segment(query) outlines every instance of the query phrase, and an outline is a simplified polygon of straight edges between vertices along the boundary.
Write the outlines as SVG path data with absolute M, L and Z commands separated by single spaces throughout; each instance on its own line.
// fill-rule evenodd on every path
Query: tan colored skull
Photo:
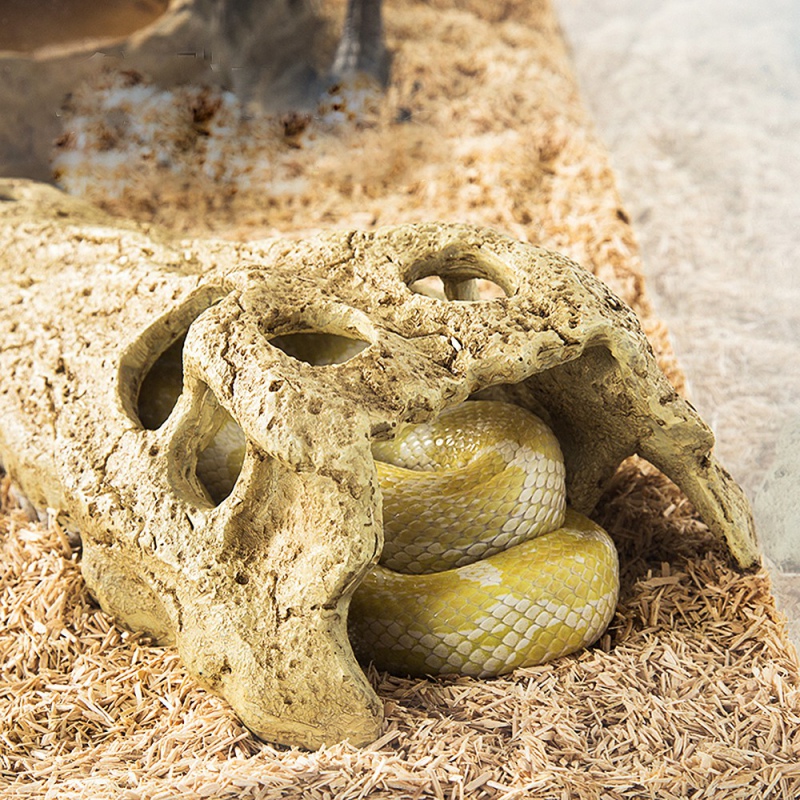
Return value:
M 741 492 L 711 454 L 713 435 L 663 377 L 633 313 L 602 284 L 565 258 L 485 230 L 456 225 L 405 225 L 371 233 L 337 232 L 302 242 L 275 240 L 247 244 L 213 241 L 174 242 L 118 223 L 50 188 L 24 182 L 0 182 L 2 388 L 0 392 L 0 457 L 34 505 L 60 508 L 83 535 L 83 573 L 92 592 L 121 623 L 177 646 L 190 672 L 229 701 L 249 728 L 270 741 L 313 747 L 347 738 L 356 745 L 372 741 L 379 733 L 381 705 L 353 656 L 346 629 L 349 598 L 382 546 L 381 500 L 370 445 L 408 421 L 423 421 L 479 392 L 512 401 L 542 415 L 556 432 L 565 454 L 569 504 L 589 513 L 622 459 L 637 452 L 675 481 L 743 567 L 758 560 L 749 509 Z M 198 467 L 222 412 L 232 415 L 248 439 L 244 462 L 231 494 L 211 500 L 198 475 Z M 183 336 L 183 391 L 163 425 L 149 429 L 140 421 L 138 396 L 143 380 L 165 350 Z M 286 345 L 292 334 L 332 334 L 365 343 L 344 363 L 315 367 Z M 441 275 L 449 301 L 416 292 L 416 280 Z M 489 279 L 506 295 L 492 300 L 474 300 L 475 278 Z

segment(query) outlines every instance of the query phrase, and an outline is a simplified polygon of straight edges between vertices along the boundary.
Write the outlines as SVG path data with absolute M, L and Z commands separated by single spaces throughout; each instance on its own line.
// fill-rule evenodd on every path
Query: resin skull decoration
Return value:
M 54 507 L 82 534 L 82 574 L 104 608 L 127 626 L 176 645 L 190 673 L 226 698 L 250 729 L 269 741 L 313 747 L 346 739 L 363 745 L 379 735 L 382 707 L 355 659 L 347 637 L 348 600 L 382 547 L 381 501 L 370 442 L 390 438 L 403 422 L 422 422 L 477 393 L 532 409 L 550 423 L 565 455 L 569 505 L 588 514 L 622 460 L 636 452 L 676 482 L 742 567 L 759 559 L 748 505 L 740 490 L 712 456 L 713 435 L 662 375 L 633 313 L 590 274 L 560 256 L 488 231 L 457 225 L 405 225 L 372 232 L 334 232 L 304 241 L 270 240 L 254 243 L 173 240 L 118 221 L 48 187 L 19 180 L 0 182 L 2 388 L 0 392 L 0 459 L 35 507 Z M 224 411 L 241 427 L 247 442 L 242 468 L 229 495 L 211 498 L 198 477 L 198 465 Z M 143 423 L 139 404 L 140 388 L 172 348 L 183 347 L 183 389 L 161 425 Z M 285 342 L 321 333 L 357 341 L 347 361 L 327 366 L 313 366 Z M 418 292 L 419 279 L 441 276 L 446 299 Z M 506 296 L 477 301 L 477 278 L 493 281 Z

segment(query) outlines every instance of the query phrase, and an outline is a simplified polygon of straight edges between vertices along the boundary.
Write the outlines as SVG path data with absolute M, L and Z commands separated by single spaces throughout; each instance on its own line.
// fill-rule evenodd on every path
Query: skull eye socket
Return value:
M 186 464 L 191 466 L 195 477 L 215 505 L 219 504 L 231 494 L 242 468 L 246 442 L 242 429 L 212 395 L 207 392 L 200 415 L 207 430 L 191 438 L 194 442 L 195 457 L 187 453 Z M 183 335 L 167 348 L 156 361 L 147 373 L 140 388 L 137 409 L 139 418 L 144 428 L 155 431 L 168 419 L 177 402 L 183 386 L 182 352 L 186 336 Z
M 419 259 L 407 268 L 404 281 L 411 292 L 440 300 L 463 302 L 490 301 L 514 295 L 517 290 L 516 276 L 512 267 L 493 254 L 481 250 L 449 247 Z
M 156 430 L 167 420 L 177 401 L 182 389 L 182 352 L 186 336 L 184 334 L 166 349 L 158 358 L 144 377 L 139 390 L 137 405 L 138 418 L 145 429 Z
M 189 327 L 203 312 L 220 302 L 226 295 L 225 288 L 217 286 L 208 286 L 201 289 L 172 314 L 158 321 L 139 335 L 121 355 L 117 386 L 122 407 L 130 418 L 148 430 L 157 430 L 167 420 L 176 404 L 183 387 L 183 349 Z
M 316 366 L 325 366 L 345 363 L 370 346 L 370 342 L 338 334 L 319 332 L 303 332 L 280 335 L 270 339 L 269 343 L 294 359 Z

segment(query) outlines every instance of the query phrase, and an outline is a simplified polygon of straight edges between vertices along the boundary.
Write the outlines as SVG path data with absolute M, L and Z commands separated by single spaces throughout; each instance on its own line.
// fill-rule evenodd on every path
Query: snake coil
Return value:
M 612 618 L 618 598 L 618 557 L 613 543 L 603 528 L 565 506 L 564 464 L 556 437 L 538 417 L 514 404 L 474 400 L 451 408 L 429 423 L 405 427 L 392 441 L 376 444 L 373 449 L 383 496 L 385 545 L 378 565 L 367 575 L 353 596 L 349 617 L 350 638 L 359 657 L 389 671 L 413 675 L 460 674 L 482 677 L 504 674 L 516 668 L 540 664 L 590 645 L 603 633 Z

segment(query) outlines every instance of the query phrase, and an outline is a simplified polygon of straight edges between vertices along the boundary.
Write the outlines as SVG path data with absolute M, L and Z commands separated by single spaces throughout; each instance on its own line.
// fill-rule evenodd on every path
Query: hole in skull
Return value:
M 210 396 L 206 402 L 214 406 L 200 416 L 207 421 L 208 430 L 200 435 L 201 445 L 197 451 L 195 474 L 213 503 L 219 504 L 230 494 L 241 471 L 245 449 L 245 437 L 241 428 L 218 402 Z M 142 383 L 138 399 L 138 416 L 144 428 L 152 430 L 159 428 L 169 417 L 182 391 L 182 352 L 185 339 L 185 334 L 167 348 L 149 370 Z
M 189 327 L 204 312 L 221 301 L 226 295 L 225 287 L 210 285 L 198 290 L 184 301 L 183 305 L 171 311 L 139 334 L 121 356 L 118 377 L 119 399 L 130 418 L 150 431 L 161 427 L 171 414 L 183 388 L 183 350 Z
M 416 262 L 408 270 L 405 281 L 411 292 L 436 299 L 463 302 L 489 301 L 514 295 L 516 290 L 513 270 L 499 259 L 488 253 L 450 248 L 446 248 L 441 252 Z
M 440 275 L 432 275 L 409 283 L 409 289 L 414 293 L 440 300 L 450 300 L 458 302 L 463 302 L 493 300 L 499 298 L 508 296 L 500 285 L 487 279 L 469 279 L 454 283 L 450 281 L 448 286 Z
M 213 417 L 212 432 L 205 445 L 198 451 L 196 467 L 196 476 L 209 495 L 214 504 L 218 505 L 230 495 L 241 472 L 245 453 L 246 439 L 241 428 L 225 409 L 218 405 Z
M 366 341 L 336 334 L 326 333 L 307 332 L 281 335 L 270 339 L 269 343 L 293 358 L 315 366 L 335 365 L 345 363 L 368 347 L 370 343 Z
M 182 389 L 182 353 L 185 335 L 177 340 L 162 353 L 150 369 L 142 382 L 137 403 L 137 413 L 144 428 L 151 430 L 159 428 L 168 418 L 177 401 Z

